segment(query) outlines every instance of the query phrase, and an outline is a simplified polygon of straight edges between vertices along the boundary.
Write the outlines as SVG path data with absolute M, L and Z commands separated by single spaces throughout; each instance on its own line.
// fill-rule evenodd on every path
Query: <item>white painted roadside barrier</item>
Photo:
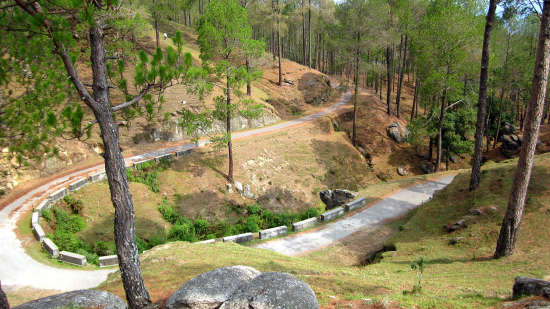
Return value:
M 311 218 L 297 222 L 292 224 L 292 228 L 294 232 L 302 230 L 315 226 L 318 222 L 318 218 L 314 217 L 315 218 Z
M 325 222 L 328 221 L 332 220 L 344 214 L 344 208 L 342 207 L 338 207 L 326 212 L 321 215 L 321 221 Z
M 278 227 L 262 230 L 259 233 L 259 238 L 263 240 L 264 239 L 268 239 L 288 234 L 287 233 L 287 226 L 280 226 Z
M 82 255 L 71 252 L 63 251 L 62 250 L 59 254 L 59 260 L 63 261 L 63 262 L 78 266 L 85 266 L 87 262 L 86 257 Z
M 361 207 L 365 205 L 366 203 L 366 199 L 364 198 L 360 198 L 345 204 L 344 209 L 348 212 Z
M 223 238 L 223 242 L 230 242 L 241 243 L 248 242 L 252 240 L 253 240 L 253 234 L 251 233 L 244 233 L 242 234 L 235 235 L 231 236 L 228 236 Z

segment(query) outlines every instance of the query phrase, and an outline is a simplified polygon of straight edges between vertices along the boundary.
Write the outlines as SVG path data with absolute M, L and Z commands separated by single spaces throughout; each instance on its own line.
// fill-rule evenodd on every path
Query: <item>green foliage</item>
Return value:
M 112 255 L 113 253 L 113 251 L 106 242 L 102 241 L 97 241 L 93 246 L 92 251 L 99 256 L 103 256 Z
M 412 292 L 413 293 L 420 293 L 422 290 L 422 278 L 424 271 L 425 262 L 424 257 L 420 257 L 419 259 L 410 264 L 411 269 L 416 271 L 417 275 L 417 282 L 414 286 Z
M 50 222 L 52 219 L 52 214 L 51 210 L 45 209 L 43 210 L 42 211 L 41 215 L 46 221 Z
M 78 199 L 76 199 L 72 196 L 70 195 L 68 195 L 64 197 L 63 200 L 68 206 L 71 210 L 73 214 L 81 214 L 81 212 L 83 208 L 83 204 L 82 200 Z
M 167 168 L 168 162 L 160 162 L 158 163 L 150 161 L 149 162 L 145 162 L 135 168 L 127 168 L 126 171 L 128 181 L 132 182 L 136 182 L 144 184 L 153 192 L 158 193 L 160 189 L 159 187 L 158 172 Z

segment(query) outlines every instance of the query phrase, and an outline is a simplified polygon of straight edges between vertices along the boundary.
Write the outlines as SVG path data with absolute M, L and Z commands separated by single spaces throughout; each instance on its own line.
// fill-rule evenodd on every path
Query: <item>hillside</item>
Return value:
M 481 188 L 473 194 L 465 190 L 468 179 L 468 172 L 461 172 L 450 186 L 436 194 L 435 198 L 406 217 L 402 223 L 400 231 L 387 242 L 396 245 L 397 251 L 383 252 L 381 262 L 365 266 L 341 266 L 329 257 L 335 250 L 331 247 L 311 256 L 291 258 L 268 251 L 230 244 L 200 245 L 181 242 L 163 245 L 150 250 L 142 256 L 142 269 L 146 282 L 155 302 L 162 302 L 185 281 L 196 275 L 221 266 L 245 264 L 263 271 L 283 271 L 288 272 L 307 282 L 313 289 L 325 308 L 337 308 L 353 304 L 354 308 L 375 308 L 367 305 L 364 299 L 371 299 L 379 304 L 391 303 L 399 307 L 444 308 L 469 308 L 492 307 L 507 301 L 510 297 L 514 276 L 525 275 L 543 278 L 550 276 L 550 248 L 546 241 L 550 236 L 548 229 L 541 229 L 550 211 L 546 202 L 550 196 L 550 189 L 544 184 L 550 172 L 549 155 L 545 154 L 537 157 L 527 205 L 515 256 L 498 260 L 491 259 L 505 206 L 515 162 L 492 164 L 484 169 Z M 481 209 L 483 214 L 477 217 L 465 229 L 448 234 L 441 228 L 468 214 L 471 209 Z M 421 257 L 425 262 L 421 293 L 409 294 L 418 276 L 409 266 Z M 118 276 L 112 276 L 101 288 L 123 296 L 122 287 Z M 452 239 L 460 239 L 456 245 L 449 244 Z M 329 255 L 321 262 L 315 257 Z M 451 208 L 448 204 L 449 200 L 457 201 Z M 494 206 L 497 210 L 491 213 L 488 208 Z M 345 241 L 337 246 L 346 246 Z

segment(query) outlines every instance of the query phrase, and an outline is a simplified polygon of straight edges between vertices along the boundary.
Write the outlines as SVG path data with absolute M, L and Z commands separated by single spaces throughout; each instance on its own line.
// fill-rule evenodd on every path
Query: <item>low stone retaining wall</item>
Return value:
M 188 155 L 194 150 L 190 149 L 187 149 L 189 150 L 185 150 L 177 152 L 176 153 L 176 157 L 178 158 Z
M 70 184 L 69 185 L 69 190 L 72 192 L 74 192 L 80 189 L 89 183 L 87 178 L 82 178 Z
M 42 228 L 39 224 L 35 224 L 37 225 L 32 225 L 32 230 L 35 237 L 39 242 L 42 242 L 46 236 L 45 233 Z
M 345 207 L 345 211 L 351 211 L 355 209 L 359 208 L 365 205 L 366 203 L 366 199 L 364 198 L 360 198 L 345 204 L 344 209 Z
M 152 161 L 151 159 L 145 159 L 147 160 L 136 161 L 138 162 L 133 162 L 133 166 L 134 168 L 138 168 L 145 163 Z
M 38 212 L 33 212 L 31 218 L 31 226 L 39 225 L 40 217 Z
M 263 239 L 267 239 L 280 236 L 282 235 L 286 235 L 287 233 L 287 226 L 281 226 L 277 227 L 263 230 L 262 229 L 259 233 L 259 238 L 263 240 Z
M 230 242 L 241 243 L 248 242 L 252 240 L 253 240 L 253 234 L 251 233 L 243 233 L 245 234 L 241 234 L 230 236 L 228 236 L 223 238 L 223 242 Z
M 45 250 L 50 254 L 51 258 L 57 258 L 59 255 L 59 251 L 57 246 L 48 238 L 44 238 L 42 242 L 42 245 Z
M 212 244 L 216 242 L 216 239 L 208 239 L 210 240 L 205 240 L 197 242 L 195 243 L 200 244 Z
M 64 262 L 78 266 L 85 266 L 87 262 L 85 256 L 78 254 L 70 252 L 65 251 L 61 251 L 59 254 L 59 259 Z
M 45 199 L 40 203 L 39 204 L 34 210 L 35 213 L 36 211 L 39 215 L 40 216 L 43 210 L 47 210 L 49 209 L 51 204 L 49 199 Z
M 169 161 L 173 160 L 173 155 L 171 154 L 165 154 L 167 155 L 163 155 L 155 158 L 155 161 L 158 162 L 165 161 Z
M 65 188 L 63 188 L 56 191 L 49 196 L 49 199 L 51 203 L 55 203 L 57 201 L 61 199 L 67 195 L 67 189 Z
M 301 221 L 297 222 L 292 224 L 292 227 L 293 231 L 298 231 L 302 230 L 315 226 L 318 222 L 318 218 L 314 217 L 315 218 L 311 218 Z
M 321 221 L 325 222 L 328 221 L 332 220 L 344 214 L 344 208 L 342 207 L 338 207 L 326 212 L 321 215 Z
M 118 265 L 118 259 L 117 255 L 108 255 L 110 256 L 105 256 L 99 257 L 99 266 L 101 267 L 105 267 L 109 266 Z
M 105 180 L 107 177 L 105 172 L 98 172 L 100 173 L 96 173 L 89 176 L 89 182 L 93 183 Z

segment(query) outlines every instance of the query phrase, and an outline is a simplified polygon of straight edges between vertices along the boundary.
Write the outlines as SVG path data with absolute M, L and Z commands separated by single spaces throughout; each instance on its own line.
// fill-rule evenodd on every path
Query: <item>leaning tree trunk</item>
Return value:
M 356 132 L 357 112 L 358 99 L 359 91 L 358 93 L 359 77 L 359 73 L 360 51 L 360 34 L 361 33 L 357 32 L 357 42 L 356 55 L 355 78 L 354 101 L 353 116 L 353 120 L 352 141 L 352 145 L 356 147 Z
M 226 131 L 228 139 L 227 143 L 228 151 L 228 176 L 227 174 L 228 181 L 233 182 L 233 156 L 232 149 L 231 126 L 231 91 L 230 86 L 229 77 L 227 77 L 226 92 Z
M 470 191 L 474 190 L 479 186 L 481 174 L 480 170 L 483 150 L 483 141 L 485 129 L 485 120 L 487 105 L 486 99 L 487 93 L 487 87 L 489 63 L 489 52 L 490 40 L 493 23 L 494 23 L 497 0 L 490 0 L 489 10 L 486 17 L 486 21 L 482 53 L 480 79 L 480 83 L 478 101 L 478 108 L 476 126 L 475 140 L 474 155 L 469 187 Z
M 110 100 L 108 79 L 102 26 L 97 22 L 90 30 L 89 36 L 91 51 L 90 55 L 93 75 L 93 93 L 96 103 L 92 108 L 99 125 L 104 146 L 105 169 L 110 189 L 112 201 L 115 209 L 114 234 L 120 271 L 127 300 L 130 308 L 145 308 L 151 304 L 150 297 L 146 289 L 140 270 L 140 263 L 136 242 L 134 209 L 127 178 L 125 164 L 119 144 L 119 136 L 118 127 L 113 118 Z
M 531 87 L 531 94 L 528 108 L 523 141 L 513 184 L 508 203 L 508 207 L 501 228 L 494 257 L 498 258 L 511 255 L 515 247 L 517 241 L 519 228 L 521 222 L 533 165 L 533 161 L 537 142 L 547 88 L 550 65 L 550 30 L 549 26 L 550 12 L 550 0 L 545 0 L 543 8 L 537 50 L 535 64 L 533 81 Z

